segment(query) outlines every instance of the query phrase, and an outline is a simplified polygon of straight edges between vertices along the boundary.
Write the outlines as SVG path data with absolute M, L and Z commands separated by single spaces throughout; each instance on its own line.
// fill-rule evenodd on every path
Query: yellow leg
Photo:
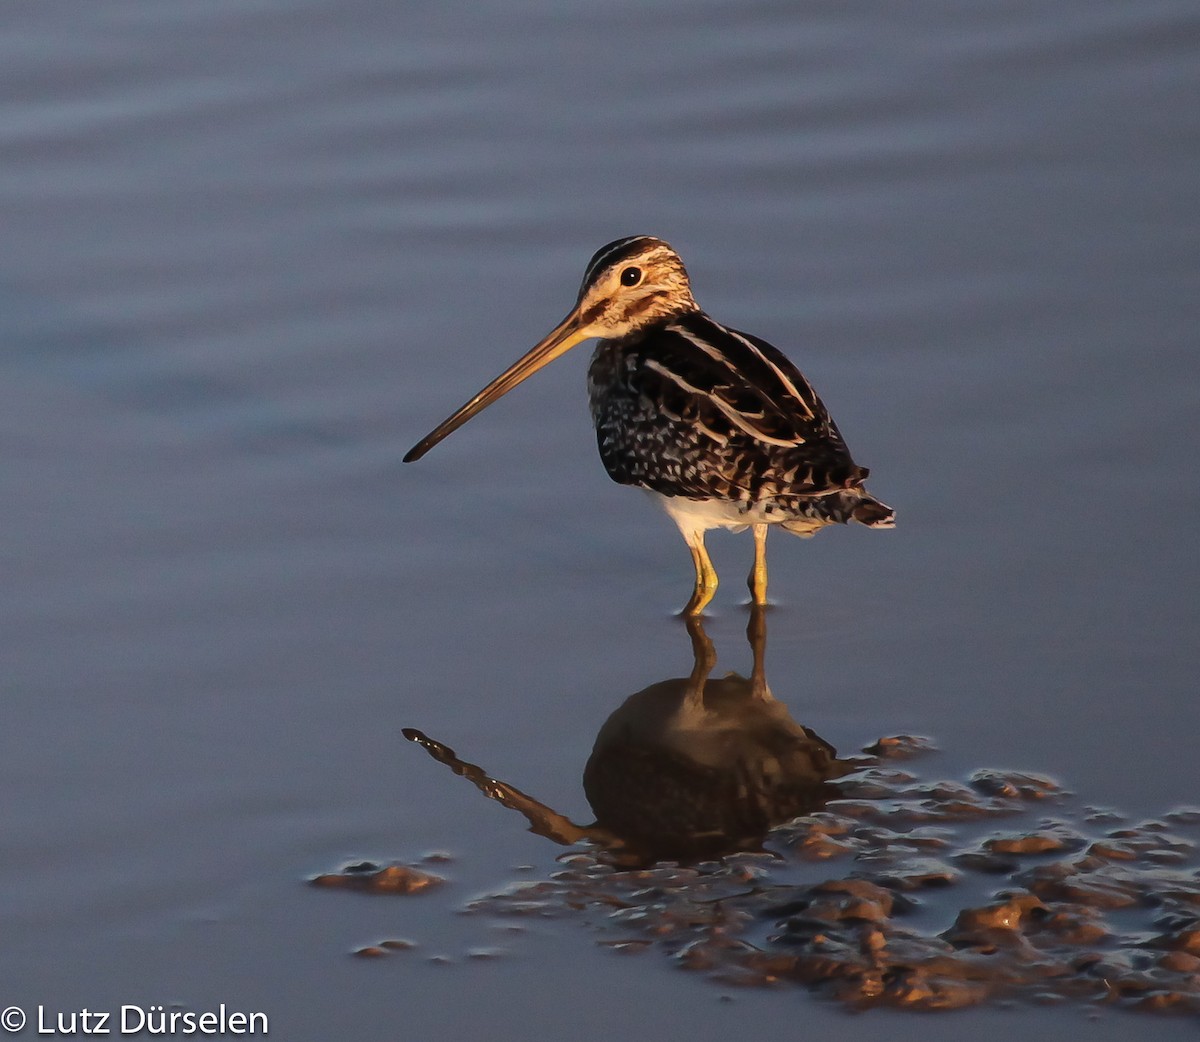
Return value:
M 766 543 L 768 526 L 764 524 L 754 524 L 753 529 L 755 548 L 754 564 L 749 576 L 747 584 L 752 596 L 753 604 L 762 606 L 767 603 L 767 586 Z
M 704 546 L 703 532 L 695 532 L 685 536 L 692 556 L 696 574 L 694 591 L 683 611 L 684 616 L 699 616 L 712 599 L 718 584 L 718 577 Z

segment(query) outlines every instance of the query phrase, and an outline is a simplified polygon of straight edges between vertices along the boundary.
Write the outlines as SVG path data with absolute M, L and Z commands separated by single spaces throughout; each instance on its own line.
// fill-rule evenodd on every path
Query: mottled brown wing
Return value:
M 865 472 L 855 466 L 834 423 L 810 385 L 784 355 L 762 340 L 724 328 L 703 314 L 695 312 L 649 331 L 638 341 L 599 349 L 593 365 L 593 409 L 602 459 L 614 480 L 647 487 L 668 495 L 757 501 L 782 495 L 818 496 L 860 484 Z

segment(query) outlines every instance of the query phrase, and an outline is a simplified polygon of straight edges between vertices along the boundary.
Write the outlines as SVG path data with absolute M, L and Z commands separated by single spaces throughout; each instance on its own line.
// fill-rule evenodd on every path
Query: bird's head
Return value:
M 583 340 L 594 338 L 620 338 L 664 320 L 697 309 L 684 265 L 674 250 L 662 240 L 648 236 L 635 236 L 617 240 L 598 250 L 587 266 L 576 303 L 566 317 L 536 346 L 483 389 L 409 451 L 403 461 L 414 461 L 459 427 L 524 380 Z
M 619 338 L 665 319 L 697 309 L 686 270 L 680 257 L 665 241 L 649 236 L 635 236 L 614 241 L 596 252 L 586 268 L 573 315 L 577 316 L 578 328 L 588 336 Z

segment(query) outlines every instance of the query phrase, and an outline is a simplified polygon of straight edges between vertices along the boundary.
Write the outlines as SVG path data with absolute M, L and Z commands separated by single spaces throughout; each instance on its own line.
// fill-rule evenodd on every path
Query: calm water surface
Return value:
M 687 637 L 673 614 L 689 593 L 690 562 L 674 528 L 639 496 L 610 484 L 597 461 L 582 390 L 587 349 L 573 353 L 410 468 L 398 459 L 417 438 L 549 329 L 572 303 L 585 260 L 604 241 L 641 231 L 679 248 L 708 310 L 785 348 L 816 384 L 900 527 L 772 541 L 771 679 L 776 695 L 841 750 L 899 731 L 934 736 L 943 777 L 990 765 L 1054 774 L 1088 803 L 1146 816 L 1198 801 L 1196 664 L 1200 267 L 1200 16 L 1191 2 L 840 4 L 613 4 L 131 3 L 9 3 L 0 17 L 0 494 L 0 755 L 1 1006 L 113 1009 L 126 1002 L 266 1010 L 276 1038 L 699 1037 L 784 1031 L 798 1020 L 829 1037 L 1057 1038 L 1081 1025 L 1078 1011 L 985 1010 L 943 1019 L 886 1014 L 855 1022 L 797 992 L 738 994 L 734 1002 L 663 962 L 612 957 L 565 923 L 511 941 L 453 913 L 470 895 L 552 867 L 555 850 L 433 766 L 399 731 L 415 725 L 585 821 L 579 777 L 600 723 L 629 693 L 690 668 Z M 448 850 L 453 885 L 428 898 L 388 901 L 311 891 L 303 879 L 355 859 L 412 859 Z M 723 580 L 708 629 L 737 670 L 750 539 L 716 535 L 711 544 Z M 352 949 L 394 935 L 420 942 L 410 960 L 355 961 Z M 1112 1014 L 1086 1026 L 1091 1038 L 1128 1038 L 1130 1020 Z M 1195 1025 L 1155 1020 L 1155 1037 L 1190 1037 Z M 510 955 L 479 963 L 467 951 L 498 945 Z

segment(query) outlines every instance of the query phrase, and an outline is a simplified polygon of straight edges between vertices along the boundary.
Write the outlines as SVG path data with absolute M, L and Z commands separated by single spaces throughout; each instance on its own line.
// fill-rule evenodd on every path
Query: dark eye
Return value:
M 620 278 L 621 284 L 628 287 L 635 286 L 641 280 L 642 272 L 640 268 L 633 266 L 625 268 L 621 273 Z

